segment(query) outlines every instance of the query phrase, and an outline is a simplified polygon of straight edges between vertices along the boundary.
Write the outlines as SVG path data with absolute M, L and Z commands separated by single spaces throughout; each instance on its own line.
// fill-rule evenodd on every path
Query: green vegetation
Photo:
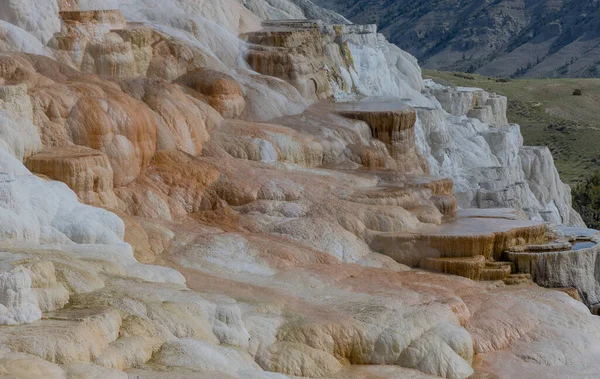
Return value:
M 588 177 L 573 188 L 573 206 L 575 210 L 579 212 L 589 228 L 600 229 L 600 172 L 596 172 L 593 176 Z
M 549 147 L 553 154 L 557 168 L 563 181 L 572 185 L 584 181 L 590 173 L 600 169 L 600 79 L 511 79 L 486 77 L 472 74 L 431 71 L 425 70 L 422 75 L 442 84 L 483 88 L 488 91 L 508 96 L 508 120 L 520 124 L 526 145 L 544 145 Z M 581 90 L 581 96 L 573 96 L 575 89 Z

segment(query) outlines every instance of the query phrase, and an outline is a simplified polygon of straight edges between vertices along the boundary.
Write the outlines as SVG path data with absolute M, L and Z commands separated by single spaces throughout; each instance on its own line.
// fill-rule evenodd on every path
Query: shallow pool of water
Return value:
M 572 245 L 572 250 L 579 250 L 589 248 L 594 246 L 595 244 L 595 243 L 587 241 L 582 241 L 578 242 L 574 242 Z

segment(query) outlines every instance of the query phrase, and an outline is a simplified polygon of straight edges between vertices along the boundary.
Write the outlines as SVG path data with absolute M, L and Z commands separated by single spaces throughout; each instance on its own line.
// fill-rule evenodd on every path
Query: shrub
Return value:
M 582 92 L 581 89 L 576 89 L 573 91 L 573 95 L 576 96 L 582 96 Z
M 459 78 L 470 80 L 475 80 L 475 77 L 466 73 L 458 72 L 453 72 L 452 75 Z

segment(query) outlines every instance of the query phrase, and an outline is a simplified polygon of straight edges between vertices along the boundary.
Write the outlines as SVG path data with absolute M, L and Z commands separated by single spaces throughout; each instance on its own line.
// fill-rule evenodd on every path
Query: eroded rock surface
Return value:
M 591 304 L 596 298 L 595 271 L 572 269 L 573 262 L 594 260 L 596 247 L 558 259 L 533 260 L 530 251 L 554 238 L 544 220 L 566 224 L 579 223 L 546 149 L 524 147 L 517 126 L 507 124 L 504 98 L 473 89 L 449 89 L 423 83 L 416 59 L 386 42 L 373 25 L 355 26 L 305 0 L 240 2 L 231 0 L 187 1 L 43 1 L 8 2 L 1 6 L 0 76 L 0 376 L 60 378 L 368 378 L 567 377 L 578 371 L 591 378 L 600 374 L 600 323 L 577 297 Z M 531 278 L 546 286 L 577 287 L 558 291 L 535 286 Z

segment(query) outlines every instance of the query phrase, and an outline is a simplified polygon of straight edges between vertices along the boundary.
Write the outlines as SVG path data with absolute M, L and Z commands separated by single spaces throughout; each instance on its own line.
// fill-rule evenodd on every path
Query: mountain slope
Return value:
M 423 63 L 423 68 L 475 72 L 485 75 L 523 77 L 583 77 L 599 75 L 600 50 L 596 49 L 600 43 L 600 3 L 596 0 L 577 1 L 573 0 L 490 0 L 480 1 L 440 0 L 409 1 L 404 0 L 317 0 L 318 4 L 335 9 L 356 23 L 377 23 L 382 33 L 394 43 L 413 54 Z

